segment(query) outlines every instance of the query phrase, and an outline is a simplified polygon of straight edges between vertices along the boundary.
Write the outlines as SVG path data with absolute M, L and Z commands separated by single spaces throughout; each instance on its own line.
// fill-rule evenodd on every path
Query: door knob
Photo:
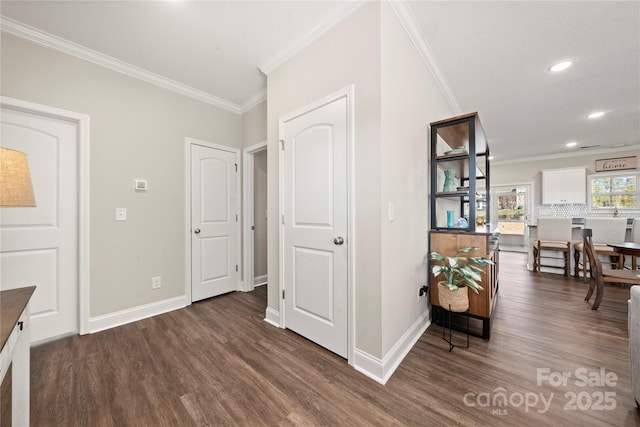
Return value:
M 194 231 L 195 234 L 198 234 L 202 231 L 198 228 L 196 228 Z
M 344 239 L 343 238 L 339 236 L 340 237 L 336 237 L 333 242 L 334 242 L 335 245 L 342 245 L 344 243 Z

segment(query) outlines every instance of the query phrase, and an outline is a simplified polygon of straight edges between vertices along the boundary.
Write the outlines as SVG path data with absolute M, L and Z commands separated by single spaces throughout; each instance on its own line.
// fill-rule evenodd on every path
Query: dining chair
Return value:
M 537 231 L 538 235 L 533 244 L 534 266 L 534 271 L 539 272 L 541 267 L 563 269 L 565 277 L 569 275 L 572 226 L 572 219 L 568 217 L 539 217 L 537 221 Z M 543 251 L 552 251 L 562 253 L 562 258 L 553 257 L 548 254 L 544 256 Z M 550 263 L 542 264 L 542 260 L 553 260 L 561 259 L 563 262 L 561 266 L 556 263 Z
M 584 247 L 590 266 L 590 274 L 589 289 L 584 301 L 589 301 L 593 293 L 595 287 L 596 293 L 595 301 L 592 306 L 592 310 L 597 310 L 603 298 L 604 283 L 616 283 L 636 285 L 640 285 L 640 272 L 631 270 L 603 268 L 601 263 L 595 251 L 593 242 L 591 229 L 585 228 L 583 231 L 583 239 Z
M 618 263 L 623 264 L 624 256 L 615 252 L 607 243 L 620 243 L 625 241 L 627 222 L 627 218 L 600 218 L 586 217 L 584 227 L 592 230 L 592 237 L 594 249 L 597 256 L 604 255 L 609 257 L 610 263 L 612 268 L 616 267 Z M 584 249 L 583 242 L 577 242 L 574 246 L 574 275 L 578 277 L 581 268 L 584 280 L 587 278 L 588 264 Z

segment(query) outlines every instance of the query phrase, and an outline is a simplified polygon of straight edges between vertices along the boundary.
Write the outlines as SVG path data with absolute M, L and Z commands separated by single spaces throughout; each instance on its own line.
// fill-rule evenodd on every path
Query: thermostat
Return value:
M 139 179 L 135 179 L 134 182 L 134 187 L 135 191 L 140 191 L 142 192 L 147 191 L 148 188 L 146 180 Z

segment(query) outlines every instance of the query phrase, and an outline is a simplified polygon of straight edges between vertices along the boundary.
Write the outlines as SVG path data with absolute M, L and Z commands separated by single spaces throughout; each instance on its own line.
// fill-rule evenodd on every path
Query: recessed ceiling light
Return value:
M 602 117 L 606 113 L 603 111 L 597 111 L 590 113 L 587 117 L 590 119 L 594 119 Z
M 578 143 L 574 141 L 573 141 L 566 143 L 566 147 L 575 147 Z
M 549 68 L 550 71 L 555 72 L 563 71 L 571 66 L 573 62 L 569 60 L 567 60 L 555 64 Z

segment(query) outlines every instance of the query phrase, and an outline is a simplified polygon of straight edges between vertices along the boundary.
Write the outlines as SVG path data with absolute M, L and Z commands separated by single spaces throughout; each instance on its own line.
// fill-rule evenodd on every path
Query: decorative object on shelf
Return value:
M 444 155 L 452 155 L 463 154 L 467 154 L 467 151 L 465 147 L 460 147 L 455 149 L 454 149 L 444 152 Z
M 476 224 L 479 226 L 483 226 L 485 222 L 484 217 L 482 216 L 478 216 L 476 220 Z
M 443 276 L 445 280 L 438 283 L 438 295 L 440 306 L 445 308 L 449 307 L 449 311 L 464 312 L 469 308 L 468 291 L 459 293 L 460 289 L 471 288 L 476 294 L 485 289 L 478 282 L 482 280 L 481 275 L 484 271 L 476 266 L 484 266 L 495 263 L 491 260 L 481 257 L 469 257 L 461 254 L 466 254 L 478 249 L 478 247 L 473 246 L 464 248 L 458 249 L 454 257 L 446 257 L 437 252 L 431 252 L 429 258 L 432 262 L 431 270 L 434 277 Z
M 444 171 L 445 177 L 445 181 L 443 187 L 443 192 L 453 192 L 457 191 L 457 187 L 455 181 L 455 173 L 456 171 L 452 169 L 447 169 L 445 170 Z
M 467 228 L 469 224 L 467 219 L 463 217 L 461 217 L 456 221 L 458 222 L 458 226 L 462 228 Z
M 448 228 L 452 228 L 454 225 L 454 211 L 450 210 L 448 210 L 447 213 L 447 226 Z

